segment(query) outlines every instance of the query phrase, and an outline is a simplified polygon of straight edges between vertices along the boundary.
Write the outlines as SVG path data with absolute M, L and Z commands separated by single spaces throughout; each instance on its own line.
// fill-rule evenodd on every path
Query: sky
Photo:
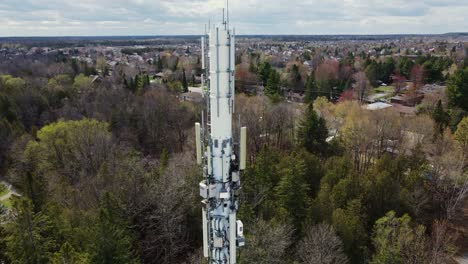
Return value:
M 468 0 L 296 0 L 230 0 L 230 17 L 232 26 L 236 28 L 236 33 L 244 35 L 255 34 L 296 34 L 305 35 L 328 34 L 419 34 L 461 32 L 468 32 Z M 9 36 L 112 36 L 135 35 L 198 35 L 204 32 L 204 25 L 210 20 L 218 23 L 222 18 L 222 9 L 225 5 L 226 0 L 0 0 L 0 37 Z

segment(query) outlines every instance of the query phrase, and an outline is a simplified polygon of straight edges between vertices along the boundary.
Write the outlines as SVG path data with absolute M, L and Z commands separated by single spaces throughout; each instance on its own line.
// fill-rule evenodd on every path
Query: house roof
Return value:
M 366 107 L 367 110 L 371 110 L 371 111 L 375 110 L 379 110 L 388 108 L 393 107 L 391 104 L 389 104 L 381 102 L 375 102 L 377 103 L 368 104 Z

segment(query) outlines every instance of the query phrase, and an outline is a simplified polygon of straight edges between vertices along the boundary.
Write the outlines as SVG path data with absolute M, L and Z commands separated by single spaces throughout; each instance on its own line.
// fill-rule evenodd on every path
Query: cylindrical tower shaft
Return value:
M 230 180 L 231 168 L 231 160 L 233 147 L 232 126 L 232 109 L 233 96 L 231 88 L 231 77 L 234 71 L 231 67 L 230 59 L 232 50 L 230 38 L 231 32 L 221 25 L 210 29 L 209 38 L 209 73 L 210 93 L 209 97 L 210 103 L 210 139 L 212 176 L 218 195 L 213 207 L 209 212 L 209 218 L 214 221 L 211 221 L 212 237 L 214 244 L 212 248 L 212 253 L 213 263 L 229 263 L 231 252 L 229 244 L 229 239 L 230 233 L 229 229 L 232 225 L 229 216 L 231 211 L 235 211 L 231 191 L 231 184 Z
M 210 264 L 236 264 L 236 246 L 242 246 L 244 242 L 242 231 L 242 222 L 236 219 L 238 207 L 236 192 L 240 189 L 239 164 L 234 153 L 234 145 L 232 123 L 232 117 L 234 110 L 234 96 L 235 44 L 233 31 L 229 30 L 227 23 L 210 28 L 208 35 L 208 80 L 209 90 L 207 90 L 208 120 L 207 130 L 208 134 L 205 155 L 202 162 L 201 156 L 202 146 L 197 142 L 197 163 L 203 163 L 205 180 L 200 183 L 200 193 L 203 198 L 203 233 L 204 256 L 208 258 Z M 196 124 L 197 140 L 204 138 L 198 134 L 204 134 L 205 125 Z M 205 57 L 205 41 L 202 37 L 202 67 L 206 68 Z

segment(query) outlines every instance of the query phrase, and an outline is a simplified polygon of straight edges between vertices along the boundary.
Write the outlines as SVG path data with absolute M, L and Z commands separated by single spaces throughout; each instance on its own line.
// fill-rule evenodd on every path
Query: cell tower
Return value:
M 200 194 L 203 198 L 202 204 L 203 234 L 203 253 L 209 264 L 235 264 L 237 247 L 243 246 L 245 242 L 243 234 L 243 223 L 237 219 L 238 203 L 238 192 L 240 188 L 240 171 L 246 168 L 246 128 L 242 127 L 239 131 L 239 142 L 235 142 L 233 136 L 232 119 L 234 111 L 235 82 L 235 35 L 234 30 L 229 29 L 228 14 L 225 20 L 223 10 L 223 23 L 219 25 L 209 26 L 209 31 L 201 38 L 202 62 L 202 69 L 206 72 L 202 77 L 202 86 L 207 106 L 206 123 L 204 122 L 206 114 L 202 114 L 202 123 L 195 123 L 197 159 L 197 163 L 202 165 L 203 169 L 204 180 L 199 184 Z

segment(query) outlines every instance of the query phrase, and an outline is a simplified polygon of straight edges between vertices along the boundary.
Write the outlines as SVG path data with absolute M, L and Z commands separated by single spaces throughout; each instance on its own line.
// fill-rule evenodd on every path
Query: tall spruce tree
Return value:
M 133 241 L 131 233 L 127 227 L 121 209 L 111 194 L 106 193 L 100 205 L 99 212 L 98 222 L 95 233 L 96 235 L 95 243 L 93 251 L 94 255 L 92 259 L 94 263 L 111 264 L 125 264 L 138 263 L 138 262 L 132 247 Z
M 187 81 L 185 69 L 183 71 L 182 84 L 183 88 L 183 92 L 188 92 L 188 83 Z
M 16 216 L 15 221 L 9 222 L 6 227 L 7 236 L 6 239 L 6 246 L 7 246 L 5 255 L 14 263 L 35 264 L 49 263 L 49 260 L 53 252 L 54 252 L 59 248 L 55 238 L 56 230 L 55 230 L 52 222 L 48 216 L 42 213 L 34 213 L 32 204 L 30 200 L 23 198 L 21 198 L 14 203 L 12 214 Z
M 448 126 L 450 122 L 450 116 L 443 108 L 441 100 L 439 100 L 436 106 L 436 107 L 432 113 L 432 117 L 435 123 L 435 136 L 442 136 L 445 130 Z
M 305 116 L 300 125 L 298 133 L 298 140 L 300 144 L 307 150 L 312 153 L 322 155 L 326 154 L 328 147 L 326 140 L 328 136 L 328 130 L 326 126 L 326 122 L 324 118 L 318 116 L 314 109 L 312 104 L 309 104 L 305 113 Z
M 311 201 L 309 197 L 310 186 L 308 184 L 306 178 L 306 168 L 305 159 L 292 155 L 282 161 L 279 167 L 281 178 L 275 190 L 278 204 L 278 213 L 275 215 L 285 217 L 285 220 L 290 220 L 295 228 L 297 237 L 301 237 L 303 234 L 305 221 L 307 218 L 307 214 L 309 210 Z
M 448 87 L 448 92 L 449 102 L 451 106 L 456 106 L 468 112 L 468 65 L 465 68 L 457 70 L 455 74 L 450 77 Z
M 265 88 L 265 93 L 270 96 L 279 96 L 281 92 L 280 76 L 278 72 L 275 70 L 271 70 L 270 75 L 268 79 L 267 84 Z
M 57 252 L 51 257 L 50 262 L 52 264 L 89 264 L 91 263 L 89 255 L 86 253 L 82 253 L 76 252 L 76 250 L 67 242 L 65 242 L 60 249 L 61 250 Z
M 316 96 L 315 91 L 316 88 L 314 75 L 313 73 L 309 76 L 308 77 L 306 82 L 305 93 L 305 103 L 311 103 L 315 100 Z

